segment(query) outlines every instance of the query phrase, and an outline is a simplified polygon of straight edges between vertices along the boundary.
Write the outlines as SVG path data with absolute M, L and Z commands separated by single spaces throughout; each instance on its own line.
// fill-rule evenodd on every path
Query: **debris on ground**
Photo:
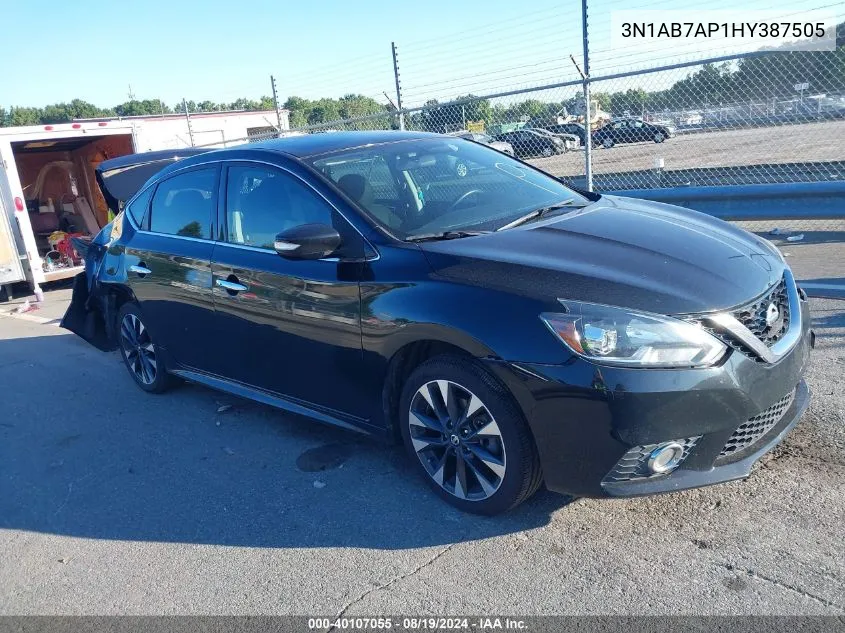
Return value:
M 320 489 L 325 488 L 327 484 L 325 482 L 318 480 L 313 481 L 313 486 L 318 489 Z
M 38 309 L 41 307 L 36 303 L 32 303 L 27 299 L 24 303 L 12 310 L 12 314 L 20 314 L 33 311 Z
M 787 237 L 786 240 L 789 242 L 795 242 L 800 241 L 804 239 L 804 235 L 802 232 L 801 234 L 793 235 Z

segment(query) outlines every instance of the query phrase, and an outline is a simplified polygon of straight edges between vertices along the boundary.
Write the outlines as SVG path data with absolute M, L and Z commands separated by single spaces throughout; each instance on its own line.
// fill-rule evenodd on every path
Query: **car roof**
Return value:
M 381 130 L 379 131 L 366 131 L 328 132 L 276 139 L 250 144 L 248 149 L 262 149 L 286 153 L 298 158 L 306 158 L 337 151 L 396 142 L 441 137 L 445 135 L 422 132 L 413 132 L 393 130 Z

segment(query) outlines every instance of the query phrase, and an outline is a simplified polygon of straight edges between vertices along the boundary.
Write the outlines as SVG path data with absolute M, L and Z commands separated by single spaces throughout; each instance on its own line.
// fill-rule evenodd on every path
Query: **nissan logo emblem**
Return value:
M 778 319 L 780 315 L 779 309 L 776 304 L 772 302 L 768 306 L 766 310 L 765 321 L 767 326 L 771 327 Z

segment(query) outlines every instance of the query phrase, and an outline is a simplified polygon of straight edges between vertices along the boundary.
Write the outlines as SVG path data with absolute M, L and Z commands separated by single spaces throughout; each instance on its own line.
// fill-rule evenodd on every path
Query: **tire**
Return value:
M 436 493 L 451 505 L 463 511 L 485 515 L 496 515 L 514 508 L 532 496 L 542 484 L 542 474 L 536 448 L 528 426 L 512 395 L 476 361 L 453 356 L 439 356 L 422 363 L 409 377 L 403 389 L 400 401 L 400 428 L 404 444 L 415 467 Z M 444 384 L 449 405 L 444 406 Z
M 609 149 L 613 147 L 614 146 L 614 142 L 612 138 L 608 137 L 607 137 L 602 140 L 602 145 L 605 149 Z
M 546 158 L 551 157 L 554 153 L 554 152 L 551 147 L 547 146 L 546 146 L 542 148 L 541 152 L 541 156 Z
M 123 305 L 119 311 L 117 318 L 117 329 L 118 345 L 123 362 L 136 384 L 142 389 L 150 393 L 162 393 L 173 385 L 173 377 L 168 373 L 162 354 L 158 353 L 153 339 L 143 321 L 143 316 L 138 305 L 129 301 Z
M 664 142 L 666 137 L 665 136 L 662 132 L 656 132 L 653 137 L 654 142 L 656 143 L 660 143 Z

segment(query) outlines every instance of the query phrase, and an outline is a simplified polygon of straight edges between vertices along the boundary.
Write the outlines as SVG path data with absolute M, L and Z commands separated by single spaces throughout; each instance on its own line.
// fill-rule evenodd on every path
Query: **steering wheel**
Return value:
M 479 189 L 472 189 L 467 191 L 460 196 L 450 205 L 446 211 L 446 213 L 453 211 L 455 209 L 470 196 L 483 193 L 483 191 Z

